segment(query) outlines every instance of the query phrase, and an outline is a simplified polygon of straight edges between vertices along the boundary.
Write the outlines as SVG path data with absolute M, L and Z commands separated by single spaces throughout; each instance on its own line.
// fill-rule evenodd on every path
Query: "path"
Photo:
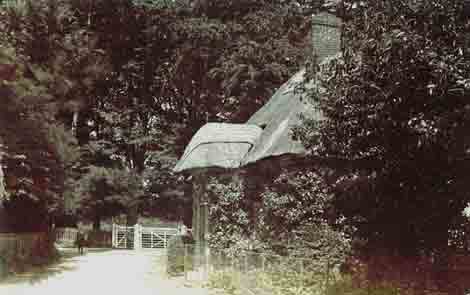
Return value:
M 10 278 L 0 284 L 0 294 L 17 295 L 83 295 L 87 294 L 134 295 L 155 295 L 159 294 L 172 295 L 207 295 L 208 291 L 201 288 L 194 288 L 184 287 L 182 280 L 168 279 L 165 273 L 165 258 L 164 253 L 160 251 L 142 252 L 127 250 L 89 250 L 85 255 L 81 256 L 66 254 L 60 263 Z

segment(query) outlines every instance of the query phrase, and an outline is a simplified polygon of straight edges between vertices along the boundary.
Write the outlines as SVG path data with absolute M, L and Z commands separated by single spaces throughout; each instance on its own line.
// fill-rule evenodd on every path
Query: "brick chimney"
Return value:
M 327 57 L 334 55 L 340 51 L 341 31 L 341 19 L 332 14 L 328 13 L 320 13 L 312 16 L 312 32 L 313 52 L 317 59 L 318 64 Z

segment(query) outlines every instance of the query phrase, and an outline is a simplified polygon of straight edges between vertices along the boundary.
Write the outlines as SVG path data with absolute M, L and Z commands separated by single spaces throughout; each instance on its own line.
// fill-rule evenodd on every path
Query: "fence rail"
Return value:
M 60 244 L 62 246 L 73 246 L 77 238 L 78 230 L 79 229 L 73 228 L 57 228 L 56 227 L 55 232 L 56 243 Z
M 3 258 L 4 260 L 15 259 L 26 260 L 39 257 L 46 257 L 50 255 L 51 243 L 52 240 L 50 235 L 47 233 L 32 233 L 16 234 L 2 233 L 0 236 L 0 258 Z
M 270 294 L 296 295 L 303 294 L 323 294 L 327 287 L 337 279 L 337 270 L 330 268 L 328 261 L 320 262 L 304 257 L 290 257 L 257 252 L 243 251 L 230 255 L 220 251 L 213 250 L 199 251 L 191 245 L 177 251 L 184 254 L 182 259 L 169 258 L 169 263 L 182 264 L 171 266 L 172 271 L 180 269 L 184 275 L 186 281 L 190 283 L 205 283 L 214 288 L 226 288 L 237 289 L 243 293 L 259 295 Z

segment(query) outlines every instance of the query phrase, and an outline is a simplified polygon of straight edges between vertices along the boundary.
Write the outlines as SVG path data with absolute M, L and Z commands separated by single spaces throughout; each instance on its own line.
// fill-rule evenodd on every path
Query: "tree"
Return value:
M 170 176 L 171 158 L 174 163 L 195 131 L 208 121 L 223 121 L 240 122 L 245 120 L 269 98 L 270 94 L 296 70 L 304 58 L 308 42 L 308 17 L 286 4 L 277 3 L 264 6 L 255 0 L 244 1 L 245 6 L 229 1 L 208 1 L 210 11 L 202 11 L 183 3 L 164 6 L 134 5 L 129 1 L 116 0 L 112 6 L 106 1 L 73 1 L 75 15 L 83 27 L 87 27 L 97 38 L 97 46 L 106 52 L 111 68 L 102 78 L 93 96 L 95 100 L 86 106 L 78 124 L 84 132 L 79 143 L 93 145 L 93 149 L 108 159 L 112 157 L 124 167 L 149 176 L 148 199 L 158 202 L 151 197 L 151 193 L 161 193 L 160 182 L 174 188 L 182 183 Z
M 62 197 L 67 170 L 77 155 L 73 138 L 62 125 L 53 118 L 55 100 L 51 95 L 44 80 L 35 79 L 33 72 L 47 74 L 36 67 L 19 59 L 5 42 L 0 50 L 0 67 L 5 70 L 0 76 L 0 90 L 3 106 L 0 112 L 0 119 L 2 127 L 0 134 L 0 139 L 2 143 L 2 162 L 6 181 L 7 199 L 3 200 L 10 225 L 10 230 L 23 231 L 44 230 L 52 223 L 51 218 L 62 210 L 64 204 Z M 28 216 L 28 222 L 24 222 L 24 216 Z
M 92 166 L 88 168 L 88 172 L 77 181 L 73 183 L 74 189 L 73 188 L 71 199 L 77 203 L 74 207 L 79 215 L 83 218 L 93 221 L 93 228 L 99 231 L 102 219 L 113 217 L 123 213 L 127 213 L 128 211 L 143 193 L 141 180 L 136 175 L 121 169 L 112 169 Z
M 35 230 L 47 220 L 52 223 L 52 219 L 63 213 L 66 205 L 64 198 L 65 184 L 80 156 L 75 136 L 77 116 L 79 111 L 86 102 L 90 92 L 94 87 L 94 80 L 106 67 L 101 55 L 93 45 L 93 38 L 78 26 L 68 4 L 62 1 L 50 0 L 46 1 L 27 2 L 25 6 L 2 7 L 1 32 L 0 36 L 2 48 L 16 48 L 5 55 L 10 58 L 6 63 L 2 62 L 3 67 L 13 69 L 12 83 L 5 84 L 3 90 L 10 91 L 4 98 L 7 109 L 2 108 L 3 131 L 2 136 L 10 156 L 6 157 L 6 178 L 12 180 L 9 187 L 11 196 L 6 205 L 14 211 L 11 216 L 33 215 L 26 206 L 41 213 L 38 218 L 31 218 L 32 224 L 37 227 L 24 230 Z M 21 200 L 25 204 L 20 206 L 16 205 L 25 195 L 29 201 Z
M 16 8 L 6 10 L 1 34 L 16 50 L 21 59 L 33 65 L 26 70 L 45 90 L 51 99 L 51 117 L 57 123 L 61 123 L 65 132 L 71 132 L 80 147 L 80 158 L 73 162 L 65 177 L 74 179 L 66 183 L 76 183 L 81 177 L 86 184 L 90 166 L 111 169 L 123 169 L 132 174 L 143 177 L 145 193 L 139 197 L 141 201 L 153 200 L 154 195 L 166 195 L 161 189 L 165 187 L 181 190 L 181 181 L 170 173 L 171 167 L 197 129 L 208 121 L 243 122 L 299 67 L 309 47 L 309 15 L 309 1 L 264 1 L 245 0 L 240 2 L 220 0 L 202 1 L 153 1 L 105 0 L 73 1 L 46 0 L 30 2 L 20 10 Z
M 333 204 L 338 216 L 347 217 L 348 223 L 357 227 L 357 235 L 369 242 L 368 247 L 393 250 L 403 254 L 416 253 L 420 251 L 446 248 L 448 241 L 448 231 L 453 221 L 461 212 L 469 200 L 468 187 L 468 130 L 470 122 L 470 105 L 468 99 L 470 87 L 470 52 L 468 48 L 468 18 L 463 9 L 463 1 L 364 1 L 343 1 L 343 35 L 342 56 L 320 67 L 312 66 L 309 71 L 324 87 L 324 93 L 318 88 L 311 93 L 312 99 L 326 117 L 321 121 L 306 121 L 302 128 L 303 141 L 316 156 L 339 159 L 349 169 L 329 187 L 334 194 Z

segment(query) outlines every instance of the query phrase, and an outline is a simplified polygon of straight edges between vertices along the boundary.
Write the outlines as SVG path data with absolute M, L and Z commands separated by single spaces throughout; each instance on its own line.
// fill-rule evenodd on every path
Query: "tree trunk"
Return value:
M 6 197 L 6 196 L 5 177 L 3 172 L 2 159 L 2 155 L 0 152 L 0 207 L 2 206 L 2 202 Z
M 138 221 L 138 205 L 132 205 L 127 212 L 126 221 L 127 226 L 134 226 Z

